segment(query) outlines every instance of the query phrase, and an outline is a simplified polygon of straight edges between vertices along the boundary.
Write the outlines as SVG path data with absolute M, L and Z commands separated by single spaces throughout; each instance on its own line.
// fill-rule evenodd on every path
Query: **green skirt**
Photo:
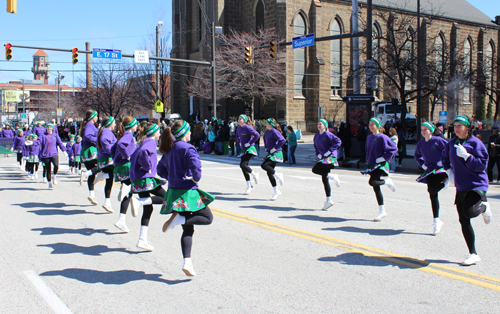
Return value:
M 237 157 L 241 157 L 246 154 L 250 154 L 256 156 L 257 156 L 257 151 L 255 146 L 253 145 L 251 145 L 251 146 L 242 150 L 237 156 Z
M 337 158 L 330 156 L 323 158 L 318 161 L 317 163 L 327 164 L 332 165 L 336 167 L 338 167 L 339 166 Z
M 75 155 L 73 158 L 75 159 L 72 161 L 80 163 L 81 162 L 81 158 L 80 155 Z
M 97 164 L 99 169 L 102 169 L 110 165 L 113 165 L 113 158 L 111 157 L 103 157 L 98 159 L 98 164 Z
M 265 159 L 270 159 L 272 161 L 279 163 L 283 163 L 284 161 L 283 157 L 283 153 L 282 151 L 278 151 L 280 152 L 270 153 L 266 155 Z
M 130 169 L 131 163 L 129 162 L 127 162 L 114 167 L 113 173 L 115 182 L 120 182 L 130 179 Z
M 146 178 L 139 180 L 135 180 L 131 182 L 131 191 L 134 193 L 139 193 L 144 192 L 151 191 L 155 189 L 159 186 L 161 186 L 161 180 L 157 178 Z
M 212 202 L 216 198 L 214 196 L 200 189 L 192 190 L 194 189 L 185 190 L 173 189 L 169 188 L 166 193 L 161 209 L 160 214 L 167 214 L 173 211 L 180 212 L 194 212 L 202 209 Z
M 389 176 L 389 163 L 386 161 L 379 163 L 370 164 L 363 170 L 361 170 L 361 173 L 364 174 L 368 174 L 372 172 L 377 169 L 380 169 L 384 171 L 385 172 L 385 176 Z
M 433 175 L 441 173 L 446 173 L 446 169 L 445 171 L 444 168 L 440 167 L 442 168 L 433 169 L 432 171 L 424 171 L 424 173 L 416 179 L 417 182 L 426 183 L 427 183 L 427 179 L 426 179 L 429 175 Z
M 81 159 L 84 163 L 89 161 L 97 159 L 97 148 L 94 146 L 85 146 L 87 147 L 82 147 L 81 154 Z

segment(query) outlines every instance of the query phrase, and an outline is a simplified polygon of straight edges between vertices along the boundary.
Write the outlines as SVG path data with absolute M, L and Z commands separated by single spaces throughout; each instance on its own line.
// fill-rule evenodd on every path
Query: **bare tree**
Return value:
M 283 41 L 278 36 L 274 29 L 262 29 L 255 33 L 240 32 L 230 29 L 228 34 L 220 35 L 219 39 L 221 44 L 220 50 L 216 50 L 215 57 L 216 61 L 217 99 L 238 99 L 251 104 L 252 112 L 252 120 L 254 113 L 254 99 L 258 97 L 267 101 L 286 96 L 285 82 L 286 66 L 271 58 L 269 48 L 259 48 L 269 45 L 272 40 Z M 203 68 L 195 78 L 187 83 L 187 89 L 190 95 L 207 99 L 211 99 L 211 75 L 210 68 Z M 245 47 L 252 47 L 253 58 L 251 64 L 245 61 Z

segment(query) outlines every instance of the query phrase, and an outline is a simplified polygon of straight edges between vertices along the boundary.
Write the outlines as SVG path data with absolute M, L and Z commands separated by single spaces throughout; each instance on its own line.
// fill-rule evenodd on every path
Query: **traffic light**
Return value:
M 12 59 L 12 45 L 10 43 L 7 43 L 3 46 L 5 46 L 6 52 L 6 60 L 9 61 Z
M 17 13 L 17 0 L 7 0 L 7 13 Z
M 278 42 L 275 40 L 270 42 L 271 46 L 270 51 L 271 49 L 271 53 L 270 55 L 273 59 L 277 59 L 278 49 Z
M 245 57 L 246 55 L 245 61 L 250 64 L 254 63 L 253 62 L 253 48 L 249 46 L 244 49 L 246 50 Z
M 72 49 L 72 62 L 75 66 L 78 62 L 78 48 L 74 47 Z

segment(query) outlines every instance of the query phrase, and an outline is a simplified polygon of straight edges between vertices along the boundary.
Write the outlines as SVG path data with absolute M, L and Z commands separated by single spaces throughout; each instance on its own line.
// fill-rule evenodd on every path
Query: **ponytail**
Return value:
M 175 141 L 174 136 L 171 134 L 176 131 L 183 126 L 184 120 L 180 119 L 180 120 L 175 121 L 171 127 L 166 127 L 162 134 L 159 140 L 159 152 L 163 154 L 167 154 L 172 148 L 174 145 Z

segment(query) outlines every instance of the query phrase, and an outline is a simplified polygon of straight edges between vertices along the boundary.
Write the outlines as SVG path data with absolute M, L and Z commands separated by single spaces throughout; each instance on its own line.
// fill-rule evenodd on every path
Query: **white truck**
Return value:
M 393 124 L 396 122 L 401 121 L 401 103 L 398 103 L 397 109 L 393 107 L 395 106 L 389 101 L 384 101 L 376 104 L 375 112 L 375 116 L 381 120 L 383 126 L 389 121 Z M 406 140 L 411 141 L 416 140 L 416 117 L 407 111 L 406 116 L 406 127 L 405 131 L 406 135 Z

